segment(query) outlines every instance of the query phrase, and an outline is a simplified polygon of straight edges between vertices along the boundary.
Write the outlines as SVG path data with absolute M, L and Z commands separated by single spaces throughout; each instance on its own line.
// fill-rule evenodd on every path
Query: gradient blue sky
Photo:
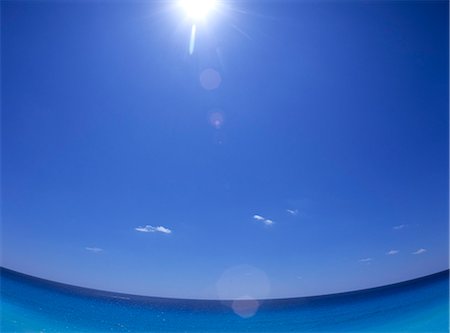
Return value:
M 365 288 L 414 278 L 448 268 L 448 7 L 447 1 L 365 1 L 352 2 L 232 1 L 197 27 L 195 53 L 189 55 L 190 24 L 183 13 L 169 2 L 45 1 L 1 1 L 2 74 L 2 266 L 30 274 L 75 285 L 139 294 L 188 298 L 281 297 L 321 294 Z

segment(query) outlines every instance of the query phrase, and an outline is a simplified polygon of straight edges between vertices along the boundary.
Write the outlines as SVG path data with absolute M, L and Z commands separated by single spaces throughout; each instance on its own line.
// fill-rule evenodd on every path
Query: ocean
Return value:
M 1 268 L 0 272 L 1 280 L 1 332 L 8 332 L 237 332 L 425 332 L 449 332 L 449 270 L 422 278 L 383 287 L 353 292 L 321 296 L 271 300 L 253 300 L 225 301 L 172 299 L 127 295 L 76 287 L 44 280 Z

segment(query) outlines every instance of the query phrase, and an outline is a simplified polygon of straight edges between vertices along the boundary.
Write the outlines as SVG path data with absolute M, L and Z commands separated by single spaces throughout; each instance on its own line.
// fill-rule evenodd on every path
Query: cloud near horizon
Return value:
M 420 254 L 427 252 L 428 251 L 424 248 L 421 248 L 416 251 L 411 254 L 417 255 Z
M 150 225 L 145 225 L 147 226 L 140 226 L 135 228 L 136 231 L 149 233 L 150 232 L 160 232 L 166 234 L 171 234 L 172 232 L 172 230 L 163 226 L 158 226 L 154 227 Z
M 397 250 L 391 250 L 387 252 L 386 255 L 394 255 L 399 253 L 399 251 Z
M 258 216 L 257 214 L 253 216 L 254 219 L 260 222 L 261 222 L 267 226 L 273 225 L 274 223 L 274 221 L 273 220 L 264 218 L 263 216 L 259 215 Z
M 85 247 L 85 250 L 95 253 L 99 253 L 103 251 L 103 249 L 102 248 L 94 247 Z

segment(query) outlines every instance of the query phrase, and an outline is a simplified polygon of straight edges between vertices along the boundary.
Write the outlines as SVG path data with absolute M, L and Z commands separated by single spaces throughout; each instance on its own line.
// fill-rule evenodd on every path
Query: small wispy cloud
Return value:
M 299 212 L 298 209 L 290 210 L 292 209 L 286 209 L 286 212 L 293 216 L 297 216 Z
M 274 222 L 273 221 L 269 219 L 266 219 L 262 222 L 266 225 L 272 225 Z
M 260 215 L 253 215 L 253 218 L 258 221 L 261 222 L 267 226 L 273 225 L 274 223 L 274 221 L 270 219 L 267 219 Z
M 140 226 L 135 228 L 136 231 L 149 233 L 150 232 L 160 232 L 166 234 L 171 234 L 172 232 L 172 230 L 163 226 L 158 226 L 154 227 L 150 225 L 145 225 L 147 226 Z
M 386 251 L 386 255 L 395 255 L 399 253 L 399 251 L 397 250 L 391 250 L 387 252 Z
M 399 224 L 401 225 L 397 225 L 392 228 L 395 230 L 400 230 L 404 228 L 406 226 L 403 224 Z
M 366 262 L 367 263 L 372 261 L 374 259 L 370 258 L 363 258 L 358 260 L 360 261 L 358 262 Z
M 425 253 L 426 251 L 427 253 L 427 249 L 423 248 L 421 248 L 416 251 L 412 253 L 412 254 L 416 255 Z
M 252 217 L 256 220 L 260 221 L 264 221 L 265 219 L 265 218 L 259 215 L 255 215 Z
M 85 250 L 95 253 L 99 253 L 104 251 L 103 250 L 102 248 L 94 247 L 85 247 Z

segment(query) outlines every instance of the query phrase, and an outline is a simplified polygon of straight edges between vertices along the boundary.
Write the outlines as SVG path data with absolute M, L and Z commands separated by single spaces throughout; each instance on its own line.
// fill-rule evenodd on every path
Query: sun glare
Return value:
M 188 17 L 195 20 L 205 19 L 210 12 L 216 7 L 217 1 L 215 0 L 179 0 L 179 4 L 185 11 Z

